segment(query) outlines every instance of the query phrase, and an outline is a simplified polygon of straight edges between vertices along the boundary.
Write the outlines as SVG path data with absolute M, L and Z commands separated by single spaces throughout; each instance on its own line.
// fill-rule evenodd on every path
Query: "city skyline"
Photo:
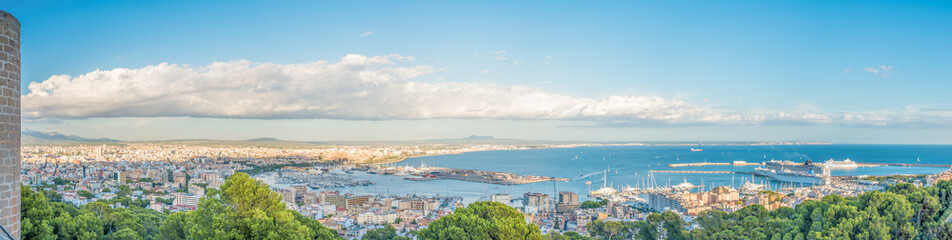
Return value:
M 700 2 L 692 4 L 611 2 L 598 5 L 532 2 L 517 3 L 491 2 L 480 4 L 425 2 L 324 3 L 266 4 L 203 2 L 132 3 L 110 1 L 102 2 L 11 3 L 3 7 L 22 21 L 22 100 L 24 129 L 124 140 L 276 138 L 301 141 L 410 140 L 489 135 L 502 138 L 595 141 L 709 141 L 732 140 L 769 141 L 827 141 L 839 143 L 952 143 L 952 103 L 945 93 L 952 88 L 947 58 L 952 33 L 937 30 L 951 27 L 949 4 L 893 2 L 859 3 L 748 3 L 741 6 Z

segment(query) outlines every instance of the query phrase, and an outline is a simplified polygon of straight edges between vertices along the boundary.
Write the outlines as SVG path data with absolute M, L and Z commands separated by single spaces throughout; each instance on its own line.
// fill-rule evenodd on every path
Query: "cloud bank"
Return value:
M 772 123 L 797 124 L 836 124 L 880 126 L 923 122 L 927 120 L 943 123 L 952 118 L 951 111 L 923 111 L 917 108 L 896 112 L 852 113 L 797 113 L 783 112 L 737 113 L 727 109 L 706 107 L 683 101 L 647 96 L 610 96 L 598 99 L 554 94 L 535 87 L 479 83 L 413 81 L 436 70 L 431 66 L 410 64 L 414 57 L 393 54 L 384 56 L 348 55 L 333 63 L 321 61 L 298 64 L 255 63 L 244 60 L 214 63 L 198 67 L 165 63 L 136 69 L 119 68 L 110 70 L 99 70 L 78 76 L 58 75 L 29 85 L 29 94 L 22 96 L 22 114 L 27 119 L 68 119 L 102 117 L 194 117 L 272 119 L 326 119 L 371 120 L 460 118 L 587 120 L 610 123 L 657 124 L 749 124 Z

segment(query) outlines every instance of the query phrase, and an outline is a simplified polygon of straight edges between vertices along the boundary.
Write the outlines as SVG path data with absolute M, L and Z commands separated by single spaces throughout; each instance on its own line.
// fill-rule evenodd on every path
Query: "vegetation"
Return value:
M 828 196 L 819 201 L 807 201 L 798 205 L 794 208 L 784 207 L 768 212 L 762 205 L 752 205 L 732 213 L 715 210 L 702 212 L 695 221 L 700 227 L 689 232 L 685 230 L 683 220 L 671 212 L 650 214 L 645 221 L 627 222 L 605 222 L 597 221 L 589 223 L 587 227 L 593 239 L 656 239 L 663 235 L 670 239 L 768 239 L 775 240 L 822 239 L 952 239 L 952 224 L 946 222 L 952 212 L 952 182 L 941 182 L 932 187 L 918 188 L 910 184 L 899 184 L 890 188 L 884 192 L 868 192 L 856 197 L 845 198 L 834 195 Z M 566 237 L 570 234 L 558 235 L 550 233 L 546 235 L 548 239 L 589 239 Z
M 762 206 L 754 205 L 730 214 L 720 211 L 708 211 L 698 217 L 697 222 L 702 228 L 691 232 L 694 239 L 952 239 L 952 225 L 948 224 L 942 216 L 952 205 L 952 183 L 942 182 L 932 187 L 918 188 L 910 184 L 899 184 L 883 192 L 869 192 L 856 197 L 844 198 L 834 195 L 828 196 L 819 201 L 808 201 L 791 208 L 784 207 L 771 211 L 766 211 Z
M 70 185 L 74 185 L 76 183 L 73 181 L 69 180 L 65 180 L 59 177 L 57 177 L 53 179 L 54 184 L 58 186 Z
M 142 200 L 132 200 L 127 196 L 121 196 L 127 190 L 120 187 L 116 198 L 88 204 L 79 209 L 67 203 L 49 201 L 43 193 L 34 191 L 26 186 L 22 187 L 22 239 L 237 239 L 339 239 L 335 231 L 323 227 L 318 221 L 304 217 L 295 211 L 287 210 L 276 192 L 272 192 L 266 184 L 252 179 L 247 174 L 239 173 L 229 178 L 222 186 L 220 190 L 212 190 L 201 200 L 197 210 L 186 213 L 179 212 L 167 214 L 144 208 L 149 202 Z M 127 202 L 128 208 L 113 208 L 110 204 Z
M 585 201 L 581 204 L 581 208 L 584 209 L 597 208 L 605 206 L 609 203 L 608 199 L 604 199 L 600 201 L 590 201 L 592 200 Z
M 367 233 L 363 235 L 362 240 L 413 240 L 409 237 L 405 237 L 397 235 L 396 229 L 390 224 L 386 224 L 384 228 L 375 229 L 373 230 L 367 231 Z
M 534 224 L 527 224 L 522 214 L 513 208 L 497 202 L 477 202 L 432 222 L 429 227 L 419 232 L 418 239 L 425 239 L 508 239 L 541 239 L 541 234 L 538 226 Z
M 543 240 L 586 240 L 591 239 L 593 238 L 586 237 L 576 232 L 567 232 L 563 234 L 561 234 L 558 232 L 553 231 L 543 236 L 542 237 Z
M 80 196 L 85 197 L 89 199 L 90 198 L 94 198 L 95 196 L 95 195 L 88 191 L 84 190 L 80 190 L 76 193 Z
M 94 202 L 79 208 L 67 203 L 49 201 L 42 192 L 33 192 L 29 187 L 23 186 L 21 190 L 21 201 L 23 211 L 21 213 L 21 231 L 23 239 L 156 239 L 159 229 L 165 218 L 165 214 L 139 207 L 121 208 L 114 208 L 103 202 Z

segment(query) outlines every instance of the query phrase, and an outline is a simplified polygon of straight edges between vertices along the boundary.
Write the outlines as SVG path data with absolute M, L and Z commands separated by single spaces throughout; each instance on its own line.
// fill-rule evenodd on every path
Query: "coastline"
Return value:
M 376 166 L 401 162 L 411 158 L 428 157 L 432 156 L 455 155 L 478 152 L 497 151 L 525 150 L 542 149 L 576 148 L 581 147 L 601 147 L 624 146 L 691 146 L 695 147 L 704 146 L 773 146 L 810 145 L 835 145 L 835 143 L 825 142 L 756 142 L 758 143 L 744 144 L 730 144 L 726 143 L 720 144 L 715 143 L 709 144 L 690 144 L 686 143 L 682 144 L 661 144 L 639 143 L 602 143 L 580 144 L 552 145 L 548 146 L 526 147 L 531 145 L 514 148 L 508 148 L 492 149 L 468 151 L 448 153 L 439 153 L 414 156 L 407 156 L 391 161 L 376 163 L 360 163 Z

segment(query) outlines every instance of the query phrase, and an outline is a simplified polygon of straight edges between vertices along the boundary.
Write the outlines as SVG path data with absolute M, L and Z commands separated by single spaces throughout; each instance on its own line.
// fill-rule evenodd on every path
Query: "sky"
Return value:
M 147 140 L 191 138 L 238 139 L 273 137 L 290 140 L 415 140 L 487 135 L 503 138 L 596 141 L 744 140 L 757 141 L 826 141 L 844 143 L 952 144 L 952 30 L 952 2 L 940 1 L 451 1 L 37 1 L 0 2 L 0 8 L 15 15 L 21 23 L 23 129 L 126 140 Z

